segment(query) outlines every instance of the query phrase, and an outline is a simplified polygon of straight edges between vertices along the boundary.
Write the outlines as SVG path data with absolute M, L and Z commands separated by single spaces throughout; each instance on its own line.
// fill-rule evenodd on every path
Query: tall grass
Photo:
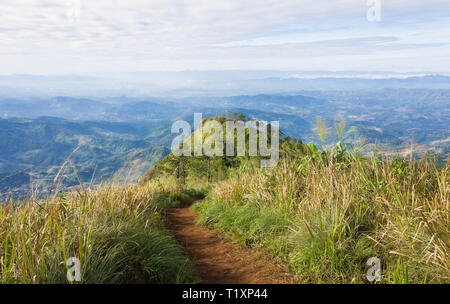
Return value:
M 326 151 L 320 152 L 310 145 L 307 153 L 301 157 L 284 157 L 277 168 L 269 169 L 258 168 L 220 183 L 213 188 L 205 201 L 194 206 L 200 213 L 200 223 L 213 226 L 251 246 L 258 248 L 286 262 L 292 270 L 306 281 L 331 283 L 366 282 L 367 258 L 378 257 L 382 263 L 382 283 L 448 283 L 450 279 L 449 203 L 450 199 L 450 161 L 440 168 L 426 159 L 420 161 L 384 158 L 373 154 L 368 159 L 343 150 L 341 145 L 330 152 Z
M 171 235 L 164 229 L 161 214 L 167 208 L 178 205 L 184 197 L 180 196 L 181 190 L 172 182 L 154 182 L 136 186 L 123 186 L 103 185 L 94 190 L 83 189 L 78 192 L 57 195 L 44 201 L 35 201 L 32 197 L 20 202 L 11 201 L 0 206 L 0 283 L 67 283 L 67 267 L 65 261 L 72 256 L 81 260 L 82 278 L 81 283 L 191 283 L 199 281 L 193 266 Z

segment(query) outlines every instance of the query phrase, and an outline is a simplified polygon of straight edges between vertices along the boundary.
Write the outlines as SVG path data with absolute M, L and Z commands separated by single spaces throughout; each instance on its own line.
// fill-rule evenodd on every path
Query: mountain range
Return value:
M 78 98 L 66 96 L 23 98 L 0 97 L 0 189 L 3 198 L 9 196 L 11 192 L 22 195 L 36 187 L 49 188 L 62 165 L 70 158 L 62 174 L 61 188 L 70 187 L 81 183 L 96 184 L 104 180 L 135 181 L 156 162 L 168 154 L 172 139 L 171 124 L 180 118 L 193 124 L 193 112 L 202 113 L 204 118 L 233 112 L 241 113 L 250 118 L 269 121 L 279 120 L 281 131 L 287 136 L 298 138 L 305 142 L 313 142 L 331 146 L 337 142 L 338 136 L 334 126 L 337 120 L 345 120 L 346 128 L 342 138 L 347 144 L 355 146 L 365 144 L 365 152 L 379 149 L 391 155 L 422 157 L 426 153 L 432 153 L 443 160 L 448 157 L 448 144 L 450 140 L 450 89 L 426 89 L 385 88 L 365 90 L 303 90 L 293 94 L 268 94 L 209 97 L 205 96 L 177 98 L 98 97 Z M 314 129 L 317 117 L 321 117 L 327 128 L 326 142 L 321 142 Z

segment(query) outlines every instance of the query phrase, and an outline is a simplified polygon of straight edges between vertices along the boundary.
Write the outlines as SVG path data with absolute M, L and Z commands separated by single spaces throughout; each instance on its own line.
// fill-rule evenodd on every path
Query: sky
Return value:
M 158 71 L 207 70 L 250 70 L 343 71 L 450 72 L 450 0 L 237 0 L 0 0 L 0 74 L 38 74 L 43 75 L 112 73 Z

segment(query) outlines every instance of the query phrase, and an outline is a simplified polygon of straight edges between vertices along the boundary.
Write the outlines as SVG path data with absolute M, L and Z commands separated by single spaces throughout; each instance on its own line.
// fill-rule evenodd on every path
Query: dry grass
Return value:
M 287 262 L 292 270 L 307 280 L 314 282 L 366 282 L 367 258 L 374 256 L 382 260 L 382 283 L 448 283 L 450 279 L 449 235 L 450 161 L 440 169 L 431 161 L 411 161 L 374 157 L 366 158 L 351 156 L 339 161 L 323 153 L 311 151 L 306 156 L 284 158 L 276 169 L 255 169 L 245 175 L 222 182 L 213 188 L 206 202 L 196 207 L 201 213 L 200 222 L 214 226 Z
M 36 201 L 29 199 L 22 202 L 11 202 L 0 206 L 0 283 L 67 283 L 65 261 L 72 256 L 80 259 L 82 267 L 82 283 L 192 283 L 198 279 L 193 267 L 173 238 L 163 227 L 160 215 L 166 208 L 179 204 L 181 192 L 176 183 L 166 182 L 164 183 L 149 183 L 138 186 L 102 186 L 94 190 L 85 189 L 75 192 L 53 196 L 44 201 Z

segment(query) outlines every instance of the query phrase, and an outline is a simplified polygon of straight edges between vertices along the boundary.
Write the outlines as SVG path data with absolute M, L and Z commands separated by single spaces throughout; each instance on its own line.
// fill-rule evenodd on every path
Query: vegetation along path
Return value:
M 196 213 L 186 206 L 168 210 L 167 215 L 168 228 L 173 232 L 176 238 L 184 247 L 188 255 L 195 265 L 203 283 L 212 284 L 273 284 L 296 283 L 295 278 L 280 265 L 276 265 L 256 253 L 225 240 L 212 231 L 196 224 Z

